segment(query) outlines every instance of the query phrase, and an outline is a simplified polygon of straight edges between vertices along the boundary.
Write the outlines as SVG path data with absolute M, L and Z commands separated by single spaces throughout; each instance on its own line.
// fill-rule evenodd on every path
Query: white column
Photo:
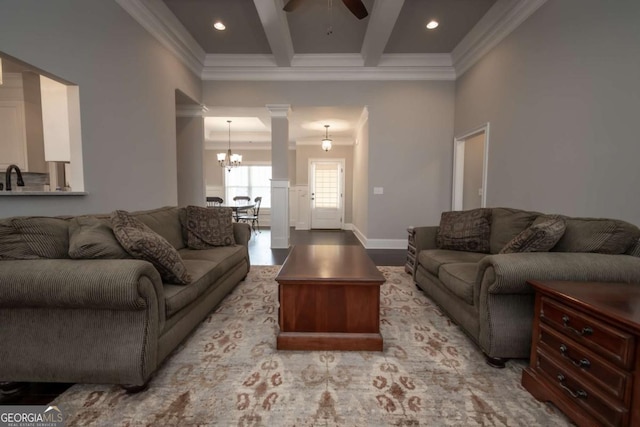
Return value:
M 271 248 L 276 249 L 289 248 L 289 240 L 290 236 L 289 225 L 289 179 L 288 160 L 289 128 L 288 117 L 290 110 L 290 105 L 286 104 L 266 104 L 271 114 L 272 152 L 271 208 Z

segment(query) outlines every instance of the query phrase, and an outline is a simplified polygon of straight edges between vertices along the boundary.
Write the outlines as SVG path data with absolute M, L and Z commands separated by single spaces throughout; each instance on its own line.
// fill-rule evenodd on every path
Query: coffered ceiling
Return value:
M 360 21 L 350 13 L 341 0 L 301 0 L 299 7 L 290 13 L 282 9 L 287 0 L 115 0 L 203 80 L 454 80 L 547 0 L 362 0 L 369 15 Z M 433 19 L 440 22 L 439 28 L 427 30 L 425 24 Z M 226 24 L 226 30 L 218 31 L 212 28 L 216 20 Z
M 341 80 L 454 80 L 542 5 L 547 0 L 362 0 L 369 15 L 360 21 L 346 8 L 341 0 L 301 0 L 298 8 L 291 12 L 282 10 L 288 0 L 115 0 L 135 19 L 203 80 L 280 80 L 284 81 Z M 228 127 L 227 120 L 231 120 L 232 142 L 234 148 L 268 148 L 270 144 L 270 117 L 266 108 L 234 108 L 214 107 L 205 112 L 205 139 L 207 149 L 225 148 L 228 142 Z M 355 143 L 354 133 L 365 106 L 343 107 L 292 107 L 290 118 L 290 144 L 318 144 L 324 133 L 324 124 L 330 124 L 329 132 L 337 145 Z M 425 23 L 436 19 L 440 25 L 435 30 L 428 30 Z M 217 21 L 224 22 L 225 31 L 216 31 L 212 25 Z

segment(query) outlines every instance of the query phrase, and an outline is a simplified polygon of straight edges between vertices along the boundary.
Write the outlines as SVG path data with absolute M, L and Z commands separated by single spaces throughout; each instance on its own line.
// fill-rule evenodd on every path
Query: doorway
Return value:
M 454 139 L 453 191 L 452 198 L 452 210 L 467 210 L 486 206 L 489 135 L 490 124 L 486 123 Z
M 339 159 L 325 160 L 311 159 L 309 161 L 310 204 L 311 216 L 311 229 L 342 229 L 344 217 L 344 175 L 345 159 Z

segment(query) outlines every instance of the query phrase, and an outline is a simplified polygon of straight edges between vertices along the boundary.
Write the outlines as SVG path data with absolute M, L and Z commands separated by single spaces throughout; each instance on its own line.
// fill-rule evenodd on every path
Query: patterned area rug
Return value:
M 54 401 L 67 416 L 67 426 L 262 426 L 552 426 L 571 425 L 559 411 L 534 399 L 519 385 L 525 361 L 510 361 L 505 369 L 497 370 L 486 365 L 482 355 L 457 326 L 453 324 L 413 284 L 401 267 L 379 267 L 388 281 L 381 287 L 381 330 L 384 340 L 384 352 L 318 352 L 276 351 L 277 317 L 277 266 L 253 266 L 248 276 L 170 357 L 158 371 L 147 391 L 131 395 L 112 385 L 75 385 Z

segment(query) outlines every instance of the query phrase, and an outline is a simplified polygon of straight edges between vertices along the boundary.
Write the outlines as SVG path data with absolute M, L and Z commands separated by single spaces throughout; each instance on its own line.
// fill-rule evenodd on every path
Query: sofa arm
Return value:
M 234 222 L 233 225 L 234 238 L 236 243 L 244 246 L 248 246 L 248 243 L 251 237 L 251 226 L 247 223 L 242 223 Z
M 142 310 L 152 305 L 156 305 L 159 313 L 164 314 L 164 299 L 162 283 L 159 273 L 151 264 L 145 261 L 129 259 L 103 260 L 40 259 L 36 260 L 0 261 L 0 308 L 33 308 L 38 307 L 61 308 L 77 308 L 123 310 Z
M 414 227 L 414 236 L 416 248 L 416 253 L 426 249 L 437 249 L 436 241 L 436 237 L 439 226 L 423 226 L 421 227 Z
M 490 294 L 524 294 L 533 293 L 532 288 L 525 282 L 532 279 L 541 280 L 603 281 L 608 282 L 640 283 L 640 258 L 627 255 L 612 255 L 592 253 L 574 253 L 546 252 L 544 253 L 522 253 L 490 255 L 482 259 L 479 264 L 478 276 L 476 282 Z

